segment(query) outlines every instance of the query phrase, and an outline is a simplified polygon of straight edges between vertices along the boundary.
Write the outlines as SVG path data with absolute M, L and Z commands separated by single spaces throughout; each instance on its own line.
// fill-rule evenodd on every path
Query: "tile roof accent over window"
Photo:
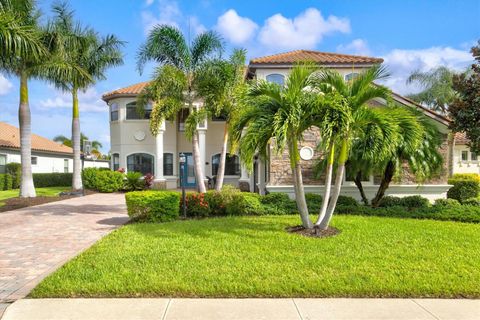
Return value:
M 53 141 L 35 134 L 32 134 L 32 150 L 49 152 L 69 154 L 73 154 L 73 150 L 71 147 L 65 146 Z M 20 147 L 20 134 L 18 128 L 9 124 L 0 121 L 0 147 L 19 149 Z
M 371 57 L 331 53 L 309 50 L 296 50 L 294 51 L 256 58 L 255 58 L 250 61 L 250 65 L 261 64 L 290 64 L 301 61 L 312 61 L 321 64 L 378 64 L 383 62 L 383 59 Z
M 458 145 L 467 145 L 470 141 L 466 136 L 465 132 L 459 132 L 455 133 L 455 144 Z
M 115 97 L 122 96 L 134 96 L 139 94 L 149 83 L 147 80 L 146 82 L 142 82 L 126 87 L 114 90 L 110 92 L 106 93 L 102 96 L 102 99 L 107 102 L 111 99 Z

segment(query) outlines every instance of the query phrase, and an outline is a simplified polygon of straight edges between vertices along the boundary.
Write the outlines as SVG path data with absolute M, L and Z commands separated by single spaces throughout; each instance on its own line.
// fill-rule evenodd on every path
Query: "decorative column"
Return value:
M 200 159 L 200 161 L 205 177 L 207 176 L 206 165 L 206 129 L 202 128 L 197 130 L 198 134 L 199 141 Z M 204 180 L 208 181 L 206 178 Z
M 241 164 L 241 176 L 239 180 L 239 188 L 241 191 L 252 192 L 254 191 L 253 188 L 255 181 L 251 184 L 251 177 L 250 177 L 246 168 L 242 162 Z M 245 133 L 246 129 L 242 130 L 242 138 Z
M 265 195 L 266 186 L 265 175 L 266 174 L 265 167 L 265 161 L 259 158 L 258 163 L 258 184 L 259 194 L 261 195 Z
M 155 139 L 155 166 L 154 189 L 166 189 L 166 180 L 164 177 L 163 169 L 164 147 L 164 140 L 165 124 L 165 120 L 161 125 L 158 133 Z

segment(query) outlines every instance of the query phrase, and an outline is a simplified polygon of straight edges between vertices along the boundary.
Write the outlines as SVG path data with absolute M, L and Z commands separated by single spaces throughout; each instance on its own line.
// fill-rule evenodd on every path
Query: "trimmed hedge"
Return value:
M 260 200 L 264 207 L 265 214 L 288 214 L 297 213 L 297 208 L 295 200 L 290 199 L 287 193 L 270 193 L 260 198 Z
M 379 206 L 384 208 L 389 207 L 397 207 L 414 208 L 418 208 L 429 207 L 430 203 L 428 199 L 415 194 L 414 196 L 398 197 L 390 196 L 386 196 L 380 200 Z
M 466 200 L 470 198 L 475 198 L 479 196 L 480 190 L 480 185 L 477 181 L 473 180 L 468 180 L 452 178 L 448 180 L 448 183 L 454 185 L 447 191 L 447 198 L 455 199 L 462 203 Z
M 72 173 L 33 173 L 33 180 L 35 188 L 45 187 L 70 186 L 72 183 Z
M 462 203 L 465 205 L 469 205 L 476 206 L 480 207 L 480 198 L 471 198 L 466 200 Z
M 96 190 L 100 192 L 109 193 L 118 191 L 122 189 L 124 185 L 124 176 L 121 172 L 108 170 L 110 169 L 105 170 L 105 168 L 85 168 L 82 172 L 82 178 L 83 184 L 86 189 Z
M 180 193 L 173 191 L 159 191 L 149 190 L 147 191 L 138 191 L 130 192 L 125 194 L 128 214 L 134 221 L 156 222 L 166 222 L 175 220 L 179 217 L 180 199 Z
M 10 162 L 12 163 L 7 163 L 5 168 L 7 173 L 11 175 L 12 175 L 13 180 L 13 184 L 12 188 L 14 189 L 18 189 L 20 187 L 21 177 L 21 164 L 16 162 Z
M 13 188 L 13 179 L 12 175 L 8 174 L 0 174 L 0 190 L 9 190 Z
M 238 193 L 233 196 L 231 201 L 226 208 L 226 214 L 234 216 L 245 215 L 264 215 L 266 212 L 265 208 L 262 204 L 260 195 L 255 193 Z
M 452 199 L 448 199 L 448 198 L 446 199 L 436 199 L 434 203 L 434 206 L 461 206 L 460 202 L 458 200 Z

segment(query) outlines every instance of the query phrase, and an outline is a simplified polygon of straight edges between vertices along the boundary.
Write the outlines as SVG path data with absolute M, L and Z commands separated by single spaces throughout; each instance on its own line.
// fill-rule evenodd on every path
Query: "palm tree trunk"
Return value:
M 34 186 L 32 173 L 31 160 L 31 115 L 28 98 L 28 78 L 26 72 L 21 72 L 20 77 L 20 92 L 19 115 L 20 142 L 21 158 L 21 172 L 20 197 L 36 197 L 36 192 Z
M 369 205 L 369 202 L 367 197 L 363 188 L 362 181 L 362 172 L 360 171 L 358 171 L 354 179 L 354 182 L 358 189 L 360 193 L 362 200 L 365 205 Z
M 222 188 L 224 179 L 225 172 L 226 158 L 228 139 L 228 130 L 227 123 L 225 123 L 223 139 L 223 142 L 220 156 L 220 160 L 217 173 L 215 190 L 219 192 Z
M 78 96 L 78 92 L 77 88 L 73 88 L 72 91 L 73 108 L 72 111 L 72 137 L 73 159 L 73 169 L 72 190 L 78 190 L 82 189 L 81 167 L 80 152 L 81 154 L 80 128 L 79 113 Z
M 377 207 L 384 196 L 385 192 L 388 188 L 390 183 L 393 179 L 393 178 L 395 171 L 395 164 L 393 161 L 389 161 L 385 169 L 379 188 L 373 200 L 372 201 L 372 205 L 373 207 Z
M 338 162 L 339 162 L 336 175 L 335 184 L 330 202 L 329 203 L 326 214 L 319 227 L 322 230 L 326 230 L 328 227 L 334 212 L 338 198 L 339 197 L 343 181 L 343 178 L 345 170 L 345 164 L 348 158 L 348 143 L 345 139 L 342 143 Z
M 194 163 L 195 175 L 197 183 L 197 188 L 199 193 L 205 193 L 206 189 L 204 175 L 200 157 L 199 145 L 198 136 L 198 132 L 195 132 L 192 137 L 192 152 Z
M 321 207 L 318 218 L 315 224 L 315 227 L 318 227 L 325 216 L 329 202 L 330 195 L 331 191 L 331 184 L 333 172 L 334 153 L 335 153 L 334 149 L 334 145 L 333 143 L 329 149 L 329 152 L 326 171 L 325 190 L 323 198 L 322 206 Z
M 308 229 L 312 228 L 312 223 L 309 217 L 308 207 L 306 201 L 303 182 L 302 171 L 301 166 L 298 160 L 299 158 L 299 153 L 296 140 L 292 140 L 290 144 L 290 159 L 294 176 L 294 187 L 296 203 L 300 214 L 303 227 Z

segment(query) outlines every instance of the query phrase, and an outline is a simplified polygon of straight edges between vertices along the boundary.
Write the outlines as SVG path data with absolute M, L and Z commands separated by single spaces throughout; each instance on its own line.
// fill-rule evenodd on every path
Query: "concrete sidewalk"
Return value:
M 153 319 L 162 320 L 185 319 L 208 320 L 225 319 L 245 320 L 264 319 L 286 320 L 295 319 L 311 320 L 344 319 L 366 319 L 370 320 L 385 319 L 393 320 L 408 319 L 436 319 L 475 320 L 480 319 L 480 300 L 472 300 L 460 299 L 456 300 L 440 299 L 170 299 L 27 299 L 19 300 L 8 307 L 2 320 L 58 320 L 63 319 L 76 320 L 99 319 L 110 320 Z

